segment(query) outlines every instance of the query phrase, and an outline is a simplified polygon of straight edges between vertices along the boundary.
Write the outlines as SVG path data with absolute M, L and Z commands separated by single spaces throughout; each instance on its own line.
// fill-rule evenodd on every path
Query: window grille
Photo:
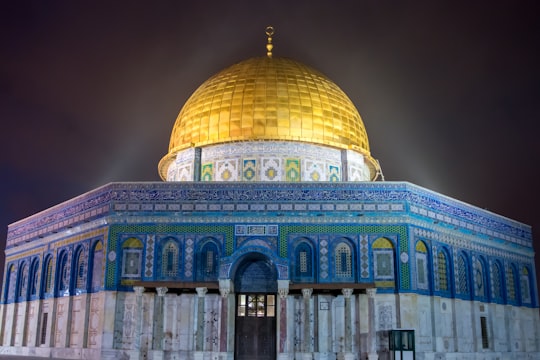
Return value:
M 178 275 L 178 246 L 174 242 L 170 241 L 165 245 L 163 250 L 162 269 L 163 276 L 173 277 Z
M 335 254 L 335 277 L 352 277 L 352 257 L 350 248 L 347 244 L 341 243 L 336 247 Z
M 515 288 L 515 277 L 514 272 L 512 266 L 509 266 L 507 270 L 507 291 L 508 299 L 512 301 L 516 299 Z
M 78 254 L 77 260 L 76 271 L 76 288 L 79 289 L 84 289 L 86 288 L 85 284 L 86 276 L 85 278 L 86 270 L 86 257 L 83 250 L 81 249 Z
M 493 263 L 492 273 L 493 293 L 493 297 L 499 299 L 502 297 L 501 288 L 501 276 L 500 269 L 497 263 Z
M 461 255 L 458 260 L 458 273 L 459 287 L 459 291 L 461 294 L 468 295 L 469 293 L 468 267 L 465 259 L 463 255 Z
M 447 261 L 445 253 L 443 251 L 439 251 L 438 256 L 438 274 L 439 286 L 439 290 L 443 291 L 447 291 L 448 289 L 448 282 L 447 265 Z

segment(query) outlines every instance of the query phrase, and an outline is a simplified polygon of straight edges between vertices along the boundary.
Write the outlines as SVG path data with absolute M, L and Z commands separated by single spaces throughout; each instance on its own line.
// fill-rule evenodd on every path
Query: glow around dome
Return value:
M 372 169 L 378 169 L 378 165 L 370 154 L 367 134 L 362 120 L 355 106 L 344 92 L 333 82 L 319 72 L 299 62 L 287 58 L 271 57 L 258 57 L 246 60 L 226 68 L 206 81 L 195 91 L 182 108 L 176 120 L 171 135 L 168 154 L 161 159 L 159 166 L 160 177 L 166 179 L 168 166 L 174 159 L 179 151 L 189 148 L 234 142 L 257 141 L 286 141 L 318 144 L 334 148 L 351 150 L 361 153 L 366 159 Z

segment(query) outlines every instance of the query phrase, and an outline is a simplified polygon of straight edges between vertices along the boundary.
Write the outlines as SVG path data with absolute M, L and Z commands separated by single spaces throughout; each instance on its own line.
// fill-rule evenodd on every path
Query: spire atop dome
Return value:
M 267 37 L 268 35 L 266 48 L 267 50 L 267 56 L 270 58 L 272 58 L 272 52 L 273 46 L 272 41 L 272 37 L 274 34 L 275 33 L 274 28 L 273 26 L 267 26 L 265 30 Z

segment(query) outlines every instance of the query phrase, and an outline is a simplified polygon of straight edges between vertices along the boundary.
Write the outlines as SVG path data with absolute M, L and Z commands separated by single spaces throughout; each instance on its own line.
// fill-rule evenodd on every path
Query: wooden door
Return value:
M 271 294 L 237 294 L 235 350 L 235 360 L 274 360 L 276 355 L 276 326 L 275 295 Z

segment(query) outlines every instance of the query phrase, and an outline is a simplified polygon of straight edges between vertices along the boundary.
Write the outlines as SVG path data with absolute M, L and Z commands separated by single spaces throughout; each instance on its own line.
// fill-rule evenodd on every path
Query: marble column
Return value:
M 303 288 L 302 292 L 304 303 L 304 322 L 303 335 L 302 352 L 307 353 L 311 352 L 311 328 L 310 324 L 311 310 L 310 302 L 313 289 L 309 288 Z
M 197 309 L 197 329 L 195 335 L 195 349 L 194 360 L 202 360 L 204 356 L 204 346 L 205 324 L 205 315 L 204 317 L 205 309 L 205 297 L 208 290 L 206 287 L 197 287 L 196 290 L 198 298 Z
M 164 297 L 168 290 L 168 288 L 164 287 L 156 287 L 157 296 L 155 299 L 154 310 L 153 333 L 153 342 L 152 346 L 153 350 L 163 350 L 163 328 L 164 306 Z
M 342 293 L 344 297 L 344 301 L 345 305 L 344 310 L 344 327 L 345 325 L 344 334 L 344 350 L 342 354 L 341 358 L 345 360 L 354 360 L 354 356 L 352 352 L 352 339 L 353 335 L 351 321 L 352 316 L 351 301 L 351 297 L 353 293 L 353 288 L 343 288 Z
M 375 288 L 370 288 L 365 290 L 368 296 L 368 345 L 368 360 L 378 360 L 378 357 L 376 341 L 375 312 L 375 297 L 377 289 Z
M 142 297 L 145 289 L 141 286 L 134 286 L 133 289 L 136 295 L 135 304 L 136 307 L 135 310 L 136 317 L 135 322 L 135 331 L 134 350 L 140 350 L 141 348 L 142 327 L 143 319 L 143 304 Z
M 289 281 L 285 280 L 278 280 L 279 309 L 279 338 L 278 355 L 277 360 L 284 360 L 289 359 L 288 352 L 287 329 L 287 300 L 289 289 Z
M 222 355 L 221 359 L 232 358 L 234 355 L 231 349 L 229 353 L 229 339 L 230 335 L 229 331 L 234 329 L 234 320 L 230 318 L 230 315 L 234 314 L 234 308 L 231 309 L 231 303 L 230 298 L 232 290 L 233 284 L 230 279 L 219 279 L 219 289 L 221 297 L 221 305 L 220 328 L 220 335 L 219 350 Z

